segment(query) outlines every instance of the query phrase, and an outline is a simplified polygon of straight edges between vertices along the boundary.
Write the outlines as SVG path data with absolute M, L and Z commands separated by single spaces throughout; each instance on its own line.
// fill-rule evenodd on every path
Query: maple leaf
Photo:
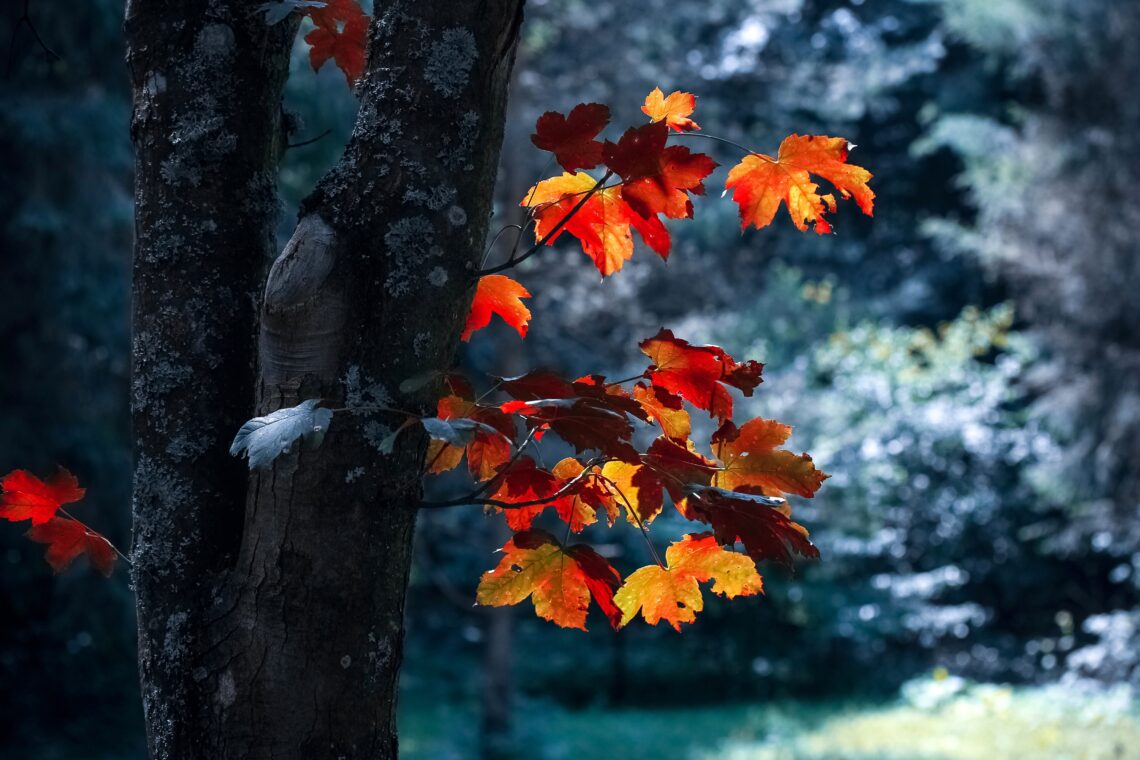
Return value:
M 657 335 L 640 343 L 639 348 L 654 362 L 646 374 L 653 386 L 682 397 L 721 420 L 731 418 L 733 405 L 732 398 L 725 386 L 733 386 L 749 397 L 760 382 L 763 365 L 751 360 L 739 364 L 721 348 L 716 346 L 695 346 L 675 337 L 671 331 L 663 328 Z
M 693 153 L 684 146 L 666 146 L 669 128 L 663 121 L 628 129 L 616 144 L 608 141 L 604 145 L 604 157 L 607 167 L 622 178 L 622 197 L 635 212 L 648 219 L 662 213 L 669 218 L 692 218 L 692 205 L 689 194 L 702 195 L 705 190 L 703 181 L 718 164 L 705 154 Z
M 572 173 L 579 169 L 593 169 L 602 161 L 602 143 L 595 139 L 610 120 L 610 111 L 607 106 L 597 103 L 577 104 L 566 117 L 555 111 L 545 112 L 536 122 L 536 130 L 531 139 L 536 147 L 554 153 L 556 160 L 566 172 Z
M 106 538 L 73 519 L 54 517 L 46 522 L 34 524 L 27 534 L 31 540 L 48 545 L 45 557 L 49 565 L 58 573 L 65 569 L 80 555 L 87 554 L 92 565 L 108 578 L 112 574 L 116 557 L 115 550 Z
M 638 382 L 633 388 L 632 395 L 640 403 L 646 414 L 658 424 L 665 435 L 673 439 L 686 440 L 691 432 L 691 421 L 680 397 L 662 388 Z
M 815 468 L 812 458 L 806 453 L 797 455 L 790 451 L 776 448 L 786 441 L 792 429 L 776 421 L 754 418 L 738 429 L 732 422 L 725 422 L 711 439 L 713 453 L 721 460 L 724 469 L 715 474 L 713 484 L 728 490 L 739 490 L 750 486 L 772 496 L 789 493 L 812 498 L 829 475 Z
M 641 458 L 643 463 L 651 468 L 658 474 L 663 485 L 676 501 L 684 498 L 687 488 L 693 485 L 709 485 L 714 474 L 718 469 L 717 463 L 692 450 L 689 440 L 682 443 L 662 435 L 655 440 Z
M 595 400 L 614 411 L 626 414 L 644 421 L 649 422 L 649 416 L 642 405 L 617 383 L 607 383 L 605 377 L 600 375 L 588 375 L 573 381 L 572 386 L 577 395 Z
M 776 158 L 761 154 L 749 154 L 729 172 L 726 184 L 739 208 L 742 228 L 752 225 L 760 229 L 771 223 L 781 203 L 785 203 L 794 224 L 801 231 L 806 231 L 808 223 L 814 223 L 816 232 L 820 234 L 831 232 L 832 228 L 825 218 L 826 212 L 835 210 L 836 202 L 833 194 L 819 195 L 819 186 L 810 179 L 812 174 L 822 177 L 836 187 L 844 198 L 853 198 L 865 215 L 872 216 L 874 194 L 867 184 L 873 175 L 862 167 L 846 163 L 850 144 L 843 138 L 820 136 L 801 136 L 794 133 L 783 140 Z
M 470 473 L 479 481 L 488 480 L 496 474 L 499 468 L 509 460 L 515 427 L 511 419 L 497 408 L 479 406 L 468 398 L 451 394 L 437 401 L 437 419 L 449 424 L 443 426 L 429 421 L 428 433 L 433 436 L 425 460 L 429 472 L 435 474 L 452 469 L 458 465 L 466 452 Z
M 546 398 L 569 398 L 579 395 L 572 383 L 552 372 L 544 370 L 533 370 L 522 375 L 506 378 L 497 378 L 496 386 L 514 399 L 526 401 L 534 401 Z
M 711 534 L 685 535 L 670 546 L 666 553 L 667 568 L 653 565 L 640 569 L 629 575 L 614 597 L 614 602 L 622 611 L 621 627 L 627 625 L 640 613 L 648 624 L 654 625 L 663 620 L 679 631 L 681 624 L 694 622 L 696 613 L 703 609 L 703 597 L 699 584 L 713 579 L 712 591 L 728 598 L 762 593 L 762 580 L 752 559 L 747 556 L 724 549 Z
M 601 473 L 602 480 L 615 503 L 625 507 L 627 519 L 631 524 L 643 526 L 650 524 L 662 510 L 664 485 L 652 469 L 642 464 L 620 461 L 610 461 L 603 465 Z
M 597 522 L 597 515 L 600 510 L 606 514 L 609 525 L 613 525 L 620 513 L 620 508 L 596 469 L 591 467 L 592 473 L 583 474 L 586 469 L 576 458 L 568 457 L 559 462 L 550 472 L 566 484 L 576 481 L 572 489 L 556 501 L 555 506 L 560 517 L 568 526 L 571 532 L 580 532 L 588 526 Z
M 654 122 L 664 121 L 672 129 L 679 132 L 700 130 L 699 125 L 689 117 L 695 109 L 695 95 L 685 92 L 675 91 L 666 97 L 658 86 L 647 97 L 641 109 Z
M 444 441 L 432 438 L 429 442 L 424 461 L 427 474 L 438 474 L 449 471 L 457 467 L 463 459 L 465 450 L 461 447 L 452 446 Z
M 541 181 L 530 190 L 519 204 L 531 209 L 535 220 L 536 241 L 546 240 L 551 246 L 564 231 L 578 239 L 585 254 L 591 258 L 604 277 L 621 269 L 633 252 L 632 230 L 637 231 L 647 245 L 665 260 L 668 256 L 672 243 L 668 231 L 657 217 L 646 218 L 634 211 L 624 200 L 620 185 L 597 190 L 585 198 L 599 183 L 587 173 L 580 172 L 576 174 L 568 173 Z
M 310 46 L 310 62 L 314 71 L 318 71 L 330 59 L 342 70 L 350 87 L 354 87 L 364 71 L 367 32 L 370 19 L 361 9 L 355 0 L 330 0 L 321 7 L 309 7 L 304 10 L 316 27 L 303 38 Z
M 534 458 L 523 456 L 503 467 L 499 473 L 499 486 L 492 496 L 493 500 L 510 504 L 518 504 L 540 501 L 544 503 L 500 509 L 504 512 L 507 524 L 513 530 L 520 531 L 528 529 L 536 517 L 552 505 L 551 497 L 562 487 L 563 482 L 552 473 L 538 467 Z
M 726 545 L 741 541 L 747 554 L 756 560 L 770 559 L 789 569 L 793 566 L 793 553 L 808 558 L 819 558 L 819 552 L 809 539 L 808 531 L 789 517 L 785 500 L 761 495 L 734 492 L 713 486 L 691 488 L 689 496 L 677 504 L 679 510 L 686 518 L 703 522 L 711 526 L 717 539 Z
M 13 522 L 31 520 L 34 527 L 52 520 L 62 505 L 79 501 L 85 496 L 85 489 L 79 487 L 77 479 L 65 469 L 59 468 L 46 482 L 23 470 L 14 470 L 0 479 L 0 487 L 4 491 L 0 496 L 0 517 Z
M 492 314 L 497 314 L 509 325 L 517 331 L 520 337 L 525 338 L 531 313 L 520 299 L 531 297 L 529 292 L 518 282 L 504 275 L 491 274 L 480 277 L 468 317 L 460 340 L 467 342 L 473 333 L 489 325 Z
M 477 589 L 476 597 L 478 604 L 492 606 L 514 605 L 530 597 L 537 615 L 560 626 L 584 630 L 590 601 L 594 600 L 616 628 L 618 621 L 618 611 L 613 601 L 614 593 L 620 584 L 620 575 L 608 562 L 589 547 L 582 545 L 564 546 L 548 533 L 535 529 L 515 534 L 502 548 L 504 556 L 497 567 L 483 574 Z
M 617 384 L 607 384 L 604 376 L 596 375 L 585 376 L 570 382 L 551 372 L 544 370 L 537 370 L 511 378 L 500 378 L 496 386 L 516 400 L 537 401 L 544 399 L 586 398 L 615 412 L 626 414 L 647 421 L 648 415 L 642 406 Z
M 630 443 L 633 427 L 626 415 L 613 409 L 603 401 L 588 397 L 555 398 L 526 401 L 517 400 L 504 403 L 499 407 L 506 413 L 519 414 L 530 428 L 549 428 L 580 453 L 592 449 L 618 459 L 636 459 L 637 453 Z

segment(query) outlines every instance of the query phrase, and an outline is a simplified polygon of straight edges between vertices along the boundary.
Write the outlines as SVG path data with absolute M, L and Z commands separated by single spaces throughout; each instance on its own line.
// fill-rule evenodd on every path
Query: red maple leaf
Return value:
M 690 496 L 678 504 L 678 509 L 686 518 L 710 524 L 719 542 L 732 545 L 739 539 L 747 553 L 757 561 L 770 559 L 789 569 L 793 567 L 793 553 L 808 558 L 819 558 L 818 549 L 810 542 L 807 530 L 788 516 L 789 509 L 783 499 L 734 492 L 711 486 L 692 488 Z
M 0 488 L 4 489 L 0 497 L 0 518 L 13 521 L 31 520 L 33 525 L 40 525 L 52 520 L 62 505 L 79 501 L 85 496 L 85 489 L 79 487 L 77 479 L 65 469 L 59 467 L 56 473 L 45 482 L 25 470 L 15 470 L 0 479 Z
M 763 365 L 751 360 L 739 364 L 719 346 L 695 346 L 675 337 L 671 331 L 663 328 L 657 335 L 642 342 L 639 347 L 654 362 L 646 374 L 652 385 L 682 397 L 721 420 L 731 418 L 733 401 L 725 386 L 736 387 L 749 397 L 760 382 Z
M 107 577 L 112 574 L 117 553 L 107 539 L 76 520 L 60 517 L 56 517 L 44 523 L 35 525 L 29 530 L 27 535 L 31 540 L 48 545 L 45 558 L 56 573 L 66 569 L 79 555 L 86 554 L 94 567 Z
M 632 425 L 626 415 L 595 399 L 585 397 L 506 402 L 499 407 L 506 413 L 521 415 L 529 428 L 548 428 L 580 452 L 593 449 L 613 458 L 627 460 L 636 459 L 637 453 L 630 443 L 633 430 Z
M 305 8 L 305 14 L 311 18 L 316 27 L 303 38 L 310 46 L 310 63 L 317 72 L 330 58 L 342 70 L 350 87 L 354 87 L 364 71 L 367 32 L 370 19 L 361 9 L 355 0 L 330 0 L 322 7 Z
M 703 195 L 705 190 L 703 181 L 718 165 L 708 155 L 692 152 L 684 146 L 666 146 L 669 128 L 664 121 L 628 129 L 616 144 L 606 141 L 603 154 L 607 167 L 622 178 L 622 197 L 636 213 L 647 219 L 663 213 L 667 218 L 692 218 L 693 209 L 689 194 Z
M 523 456 L 504 466 L 499 473 L 499 486 L 492 496 L 492 500 L 512 504 L 518 504 L 539 501 L 544 503 L 518 507 L 503 508 L 508 526 L 513 530 L 519 531 L 528 529 L 535 518 L 553 504 L 553 496 L 563 486 L 563 481 L 552 473 L 538 467 L 533 457 Z
M 595 139 L 610 120 L 610 109 L 599 103 L 577 104 L 567 116 L 551 111 L 545 113 L 536 121 L 536 131 L 531 138 L 534 145 L 541 149 L 554 153 L 556 160 L 566 172 L 572 173 L 579 169 L 592 169 L 602 161 L 602 143 Z

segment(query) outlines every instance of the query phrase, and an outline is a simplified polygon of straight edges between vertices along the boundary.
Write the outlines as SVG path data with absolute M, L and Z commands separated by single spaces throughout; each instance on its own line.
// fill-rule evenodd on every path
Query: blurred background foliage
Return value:
M 524 611 L 472 609 L 473 586 L 505 536 L 475 509 L 424 515 L 413 579 L 401 718 L 405 753 L 412 758 L 562 758 L 593 751 L 607 757 L 782 758 L 1131 757 L 1140 739 L 1133 687 L 1140 687 L 1140 267 L 1135 237 L 1140 211 L 1129 198 L 1140 176 L 1139 5 L 1111 0 L 531 0 L 514 82 L 497 194 L 497 223 L 519 222 L 518 201 L 545 168 L 527 137 L 539 113 L 593 100 L 612 104 L 617 124 L 641 120 L 638 104 L 652 86 L 696 91 L 704 130 L 772 153 L 788 132 L 844 135 L 858 145 L 852 159 L 874 170 L 878 201 L 873 221 L 842 208 L 834 236 L 799 235 L 782 218 L 774 228 L 740 235 L 733 205 L 714 196 L 698 202 L 696 221 L 675 227 L 676 247 L 667 266 L 645 250 L 605 283 L 582 254 L 561 245 L 527 261 L 518 276 L 535 295 L 529 339 L 493 327 L 474 339 L 461 358 L 467 372 L 512 374 L 538 364 L 575 376 L 592 370 L 623 377 L 640 369 L 635 343 L 661 327 L 766 362 L 765 383 L 739 413 L 775 417 L 797 427 L 792 442 L 834 475 L 815 500 L 795 505 L 824 555 L 792 576 L 768 568 L 764 599 L 716 603 L 683 634 L 637 626 L 615 636 L 599 618 L 588 635 L 551 628 Z M 0 266 L 0 471 L 67 464 L 88 486 L 87 514 L 123 545 L 129 534 L 128 285 L 131 231 L 131 152 L 119 2 L 35 0 L 31 15 L 59 61 L 39 51 L 26 29 L 17 33 L 0 95 Z M 16 529 L 0 533 L 0 753 L 7 757 L 139 757 L 143 750 L 133 655 L 133 609 L 125 573 L 108 583 L 79 568 L 54 579 Z M 337 159 L 356 105 L 336 70 L 312 74 L 299 48 L 286 102 L 295 143 L 320 138 L 288 152 L 281 178 L 283 237 L 306 190 Z M 627 568 L 644 558 L 636 535 L 589 533 Z M 22 3 L 0 13 L 0 40 L 10 39 Z M 682 527 L 663 517 L 656 532 L 663 543 Z M 725 165 L 736 157 L 702 142 Z

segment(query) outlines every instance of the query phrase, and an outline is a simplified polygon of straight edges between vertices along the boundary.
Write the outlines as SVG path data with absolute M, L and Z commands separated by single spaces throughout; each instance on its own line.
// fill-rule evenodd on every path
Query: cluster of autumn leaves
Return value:
M 12 522 L 30 521 L 31 525 L 27 535 L 33 541 L 47 545 L 46 561 L 58 573 L 67 567 L 79 556 L 86 554 L 92 565 L 108 578 L 113 571 L 117 552 L 106 538 L 66 512 L 62 506 L 83 500 L 85 489 L 80 487 L 76 478 L 66 470 L 62 468 L 45 481 L 24 470 L 14 470 L 0 479 L 0 518 Z
M 651 624 L 664 620 L 678 628 L 703 607 L 698 583 L 714 580 L 713 591 L 730 597 L 760 593 L 762 583 L 754 562 L 767 559 L 789 567 L 794 555 L 817 557 L 806 530 L 791 519 L 784 493 L 812 497 L 826 477 L 807 456 L 780 448 L 792 429 L 775 421 L 759 418 L 734 426 L 732 387 L 749 397 L 761 381 L 762 365 L 754 361 L 738 362 L 719 347 L 692 345 L 664 329 L 639 345 L 651 363 L 641 375 L 616 383 L 595 375 L 568 381 L 544 370 L 497 381 L 492 389 L 508 399 L 499 403 L 484 403 L 461 376 L 448 376 L 449 393 L 438 402 L 437 416 L 423 421 L 432 439 L 426 459 L 429 473 L 449 471 L 466 459 L 471 478 L 484 485 L 467 499 L 502 513 L 515 535 L 503 548 L 502 562 L 482 577 L 476 595 L 480 604 L 502 606 L 531 598 L 538 615 L 561 626 L 584 628 L 591 599 L 616 628 L 641 615 Z M 684 518 L 707 526 L 711 532 L 686 536 L 667 550 L 665 561 L 637 570 L 626 579 L 603 557 L 585 544 L 566 544 L 533 523 L 547 513 L 569 537 L 602 520 L 611 526 L 623 519 L 644 534 L 666 506 L 666 498 Z M 577 452 L 547 469 L 527 452 L 547 432 L 555 434 Z M 691 440 L 693 426 L 686 404 L 709 414 L 718 425 L 705 456 Z M 643 452 L 634 443 L 636 424 L 653 426 L 661 432 Z M 728 549 L 739 541 L 743 554 Z
M 729 598 L 759 594 L 764 586 L 755 563 L 768 560 L 790 568 L 795 556 L 818 557 L 805 529 L 793 520 L 786 496 L 813 497 L 827 476 L 808 457 L 782 448 L 792 429 L 762 417 L 734 425 L 732 388 L 749 397 L 761 382 L 762 364 L 737 361 L 718 346 L 692 345 L 664 329 L 638 346 L 650 363 L 641 375 L 613 383 L 596 374 L 569 381 L 544 370 L 497 381 L 480 396 L 462 375 L 447 374 L 435 417 L 417 418 L 431 438 L 423 469 L 431 475 L 453 470 L 465 462 L 477 489 L 444 505 L 479 504 L 502 514 L 515 535 L 503 546 L 500 564 L 481 577 L 477 602 L 498 607 L 531 599 L 537 615 L 564 627 L 584 628 L 592 604 L 618 629 L 641 615 L 649 625 L 664 621 L 678 629 L 704 607 L 701 584 L 711 582 L 711 591 Z M 521 201 L 535 232 L 535 251 L 569 233 L 605 277 L 617 272 L 632 255 L 635 235 L 664 260 L 673 244 L 664 220 L 693 218 L 692 196 L 705 194 L 704 181 L 718 165 L 708 156 L 668 141 L 701 130 L 691 117 L 697 100 L 691 93 L 652 91 L 641 108 L 650 122 L 627 129 L 616 143 L 598 138 L 611 119 L 607 105 L 579 104 L 567 114 L 548 112 L 539 117 L 532 142 L 552 155 L 565 172 L 537 183 Z M 836 209 L 835 195 L 821 192 L 812 175 L 824 178 L 868 215 L 874 210 L 869 171 L 847 163 L 849 145 L 843 138 L 790 135 L 774 157 L 750 151 L 729 171 L 725 188 L 739 207 L 742 228 L 768 226 L 783 204 L 798 230 L 832 231 L 825 215 Z M 85 495 L 74 476 L 62 469 L 46 481 L 20 469 L 0 478 L 0 519 L 32 522 L 28 537 L 47 546 L 46 560 L 58 573 L 83 553 L 106 576 L 112 572 L 118 551 L 102 536 L 62 508 Z M 311 19 L 314 28 L 305 36 L 314 70 L 332 59 L 353 86 L 363 73 L 368 19 L 354 0 L 283 0 L 266 18 L 272 23 L 295 11 Z M 497 314 L 525 338 L 531 314 L 522 300 L 531 296 L 517 281 L 498 272 L 516 264 L 513 259 L 481 275 L 462 337 L 466 341 Z M 568 539 L 603 520 L 610 528 L 623 519 L 643 534 L 655 562 L 624 577 L 594 548 Z M 706 530 L 672 543 L 660 558 L 647 530 L 668 506 Z M 548 432 L 576 451 L 549 468 L 532 454 Z M 694 443 L 690 407 L 708 414 L 716 427 L 704 448 Z M 641 451 L 637 427 L 653 427 L 657 436 Z M 559 524 L 561 540 L 535 523 Z M 504 400 L 487 402 L 494 392 Z
M 663 621 L 678 629 L 704 607 L 700 584 L 712 581 L 712 592 L 730 597 L 760 594 L 763 584 L 755 563 L 766 559 L 790 568 L 794 556 L 818 557 L 805 529 L 792 520 L 786 494 L 812 498 L 826 477 L 807 456 L 782 449 L 792 429 L 776 421 L 755 418 L 738 427 L 732 421 L 732 387 L 749 397 L 761 381 L 762 364 L 737 361 L 718 346 L 694 346 L 664 330 L 639 345 L 651 364 L 640 376 L 615 383 L 593 374 L 571 382 L 542 371 L 497 381 L 493 389 L 509 399 L 498 404 L 484 403 L 464 380 L 451 376 L 434 418 L 423 421 L 432 439 L 426 462 L 430 474 L 454 469 L 466 458 L 472 478 L 483 485 L 466 498 L 502 513 L 515 535 L 504 545 L 501 563 L 481 578 L 476 599 L 484 605 L 512 605 L 530 597 L 538 615 L 561 626 L 583 628 L 592 602 L 617 629 L 640 615 L 651 625 Z M 718 165 L 708 156 L 668 142 L 670 137 L 698 131 L 692 93 L 663 93 L 658 87 L 641 106 L 650 123 L 628 128 L 616 143 L 598 138 L 611 119 L 607 105 L 579 104 L 567 114 L 548 112 L 539 117 L 531 142 L 552 155 L 565 172 L 537 183 L 523 199 L 538 247 L 553 244 L 564 232 L 575 238 L 603 276 L 615 274 L 633 254 L 634 235 L 665 260 L 673 243 L 663 220 L 693 218 L 692 196 L 704 194 L 704 181 Z M 729 172 L 725 188 L 739 207 L 742 228 L 768 226 L 784 204 L 798 230 L 832 231 L 825 215 L 836 208 L 835 194 L 821 192 L 812 175 L 824 178 L 869 215 L 874 211 L 869 171 L 847 163 L 849 145 L 843 138 L 793 135 L 784 140 L 776 157 L 750 152 Z M 611 527 L 623 517 L 644 534 L 656 562 L 625 577 L 587 544 L 565 542 L 532 524 L 545 512 L 555 516 L 567 538 L 604 519 Z M 530 295 L 517 281 L 497 272 L 514 263 L 513 259 L 480 277 L 462 339 L 488 325 L 495 313 L 525 337 L 531 315 L 522 300 Z M 672 543 L 662 560 L 649 541 L 648 528 L 669 502 L 685 518 L 710 529 Z M 557 435 L 577 452 L 546 470 L 525 451 L 547 431 Z M 686 405 L 708 413 L 718 426 L 703 451 L 691 439 L 693 429 Z M 654 425 L 660 433 L 643 452 L 635 447 L 636 422 Z M 519 428 L 527 432 L 520 444 L 514 438 Z M 601 168 L 600 179 L 585 171 Z
M 609 107 L 595 103 L 576 105 L 567 115 L 549 111 L 539 118 L 531 141 L 542 150 L 549 151 L 564 171 L 561 175 L 540 181 L 527 192 L 520 204 L 528 210 L 537 245 L 553 245 L 565 232 L 576 239 L 603 277 L 617 273 L 634 252 L 634 233 L 661 258 L 667 261 L 673 242 L 663 220 L 693 218 L 692 196 L 705 194 L 704 181 L 719 164 L 707 155 L 668 143 L 670 136 L 689 135 L 701 129 L 691 117 L 697 100 L 693 94 L 677 91 L 667 96 L 657 87 L 646 98 L 641 109 L 650 119 L 649 123 L 627 129 L 616 143 L 597 139 L 611 119 Z M 780 206 L 785 205 L 796 228 L 804 232 L 811 224 L 819 235 L 833 231 L 825 215 L 837 208 L 835 194 L 822 192 L 813 175 L 829 180 L 843 198 L 853 198 L 864 213 L 872 215 L 874 194 L 868 185 L 872 175 L 864 168 L 847 163 L 849 143 L 841 137 L 791 135 L 783 140 L 776 157 L 749 151 L 729 172 L 724 189 L 738 206 L 742 229 L 771 225 Z M 522 300 L 531 296 L 522 284 L 502 274 L 489 273 L 480 278 L 463 339 L 489 324 L 492 314 L 497 314 L 525 337 L 531 313 Z M 583 170 L 604 169 L 603 177 L 597 178 Z

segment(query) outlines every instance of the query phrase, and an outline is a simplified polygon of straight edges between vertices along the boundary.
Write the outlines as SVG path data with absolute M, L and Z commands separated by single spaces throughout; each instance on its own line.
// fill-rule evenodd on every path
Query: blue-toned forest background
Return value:
M 596 370 L 623 377 L 639 361 L 633 345 L 661 327 L 766 362 L 765 381 L 745 410 L 794 424 L 793 442 L 833 475 L 817 498 L 795 507 L 824 555 L 792 576 L 767 568 L 765 597 L 711 606 L 683 635 L 639 626 L 615 635 L 598 619 L 588 635 L 544 625 L 526 611 L 472 608 L 474 586 L 503 539 L 476 509 L 423 515 L 412 582 L 401 712 L 402 747 L 409 758 L 830 758 L 1139 757 L 1140 575 L 1140 181 L 1140 4 L 1111 0 L 530 0 L 514 82 L 498 186 L 497 225 L 520 221 L 517 203 L 545 164 L 528 137 L 539 113 L 593 100 L 612 104 L 618 124 L 640 119 L 639 104 L 652 87 L 695 91 L 704 130 L 771 152 L 790 132 L 843 135 L 858 145 L 851 159 L 875 172 L 875 219 L 841 208 L 834 237 L 798 234 L 786 223 L 740 235 L 734 205 L 709 193 L 694 222 L 676 227 L 677 246 L 667 265 L 645 253 L 607 281 L 569 244 L 532 257 L 518 274 L 533 294 L 534 321 L 527 341 L 499 327 L 479 335 L 461 355 L 467 371 L 512 374 L 539 363 L 571 376 Z M 12 33 L 24 4 L 10 1 L 0 12 L 0 42 L 14 39 L 0 96 L 0 469 L 70 467 L 88 488 L 91 520 L 122 546 L 129 544 L 129 278 L 132 220 L 130 106 L 121 32 L 122 2 L 39 0 L 30 4 L 36 28 L 61 59 L 49 60 L 25 28 Z M 0 756 L 17 758 L 137 758 L 145 752 L 134 660 L 133 602 L 125 572 L 108 583 L 80 566 L 55 578 L 15 527 L 0 532 Z M 338 156 L 356 104 L 337 70 L 313 74 L 298 47 L 286 102 L 299 140 L 330 134 L 288 152 L 281 180 L 283 235 L 306 191 Z M 607 548 L 636 562 L 645 549 L 632 541 Z

